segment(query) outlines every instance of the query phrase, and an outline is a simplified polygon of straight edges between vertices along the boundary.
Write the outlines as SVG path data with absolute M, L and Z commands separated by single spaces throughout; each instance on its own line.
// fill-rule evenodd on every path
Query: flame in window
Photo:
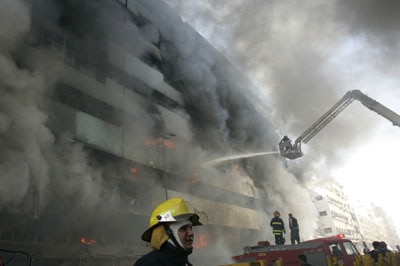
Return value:
M 190 183 L 193 184 L 199 183 L 198 182 L 198 173 L 196 172 L 194 172 L 191 179 L 190 178 Z
M 243 170 L 241 168 L 238 164 L 233 164 L 232 167 L 232 172 L 236 174 L 241 174 L 239 175 L 243 174 Z
M 133 176 L 137 171 L 137 169 L 133 167 L 132 168 L 131 166 L 130 171 L 132 174 Z
M 195 240 L 195 242 L 193 246 L 196 248 L 200 248 L 205 247 L 207 246 L 207 242 L 206 235 L 204 234 L 198 234 L 200 235 L 196 235 Z
M 145 141 L 145 145 L 148 146 L 157 147 L 155 146 L 162 147 L 164 144 L 164 147 L 172 149 L 176 148 L 175 147 L 174 143 L 172 139 L 167 139 L 159 138 L 155 140 L 153 139 L 149 139 Z
M 88 239 L 84 237 L 81 237 L 80 241 L 82 244 L 91 245 L 96 243 L 97 242 L 93 239 Z

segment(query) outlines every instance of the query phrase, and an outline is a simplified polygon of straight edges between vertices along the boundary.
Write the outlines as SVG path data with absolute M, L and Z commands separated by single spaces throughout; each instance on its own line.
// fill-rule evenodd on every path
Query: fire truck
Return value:
M 291 265 L 299 265 L 298 255 L 302 254 L 306 255 L 309 263 L 313 265 L 324 266 L 332 265 L 331 263 L 335 263 L 334 265 L 352 266 L 356 259 L 360 254 L 355 245 L 342 234 L 341 234 L 330 237 L 320 238 L 305 241 L 295 245 L 270 245 L 267 241 L 263 242 L 261 241 L 255 246 L 244 246 L 244 254 L 231 257 L 235 264 L 227 264 L 223 266 L 256 265 L 273 265 L 273 261 L 280 261 L 280 265 L 290 266 Z
M 400 126 L 400 116 L 396 113 L 391 110 L 373 99 L 364 94 L 358 90 L 353 90 L 347 92 L 344 96 L 325 113 L 312 125 L 292 143 L 290 139 L 286 135 L 279 143 L 279 148 L 281 156 L 290 159 L 296 159 L 303 156 L 301 149 L 301 143 L 306 143 L 319 132 L 332 120 L 339 114 L 349 105 L 355 100 L 357 100 L 365 106 L 371 110 L 377 113 L 393 123 L 394 126 Z

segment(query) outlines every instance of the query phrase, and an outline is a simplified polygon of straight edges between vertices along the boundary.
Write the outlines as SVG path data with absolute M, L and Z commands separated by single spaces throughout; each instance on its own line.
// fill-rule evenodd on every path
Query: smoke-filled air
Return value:
M 396 28 L 399 22 L 400 3 L 396 1 L 273 1 L 206 1 L 196 2 L 192 1 L 170 0 L 170 4 L 178 9 L 184 20 L 192 25 L 240 69 L 248 75 L 256 85 L 256 93 L 272 109 L 271 116 L 281 135 L 288 135 L 293 141 L 307 129 L 348 91 L 357 89 L 383 104 L 398 114 L 400 111 L 398 101 L 400 96 L 398 63 L 400 35 Z M 396 180 L 396 157 L 395 150 L 400 146 L 398 127 L 393 127 L 391 122 L 369 110 L 358 102 L 354 102 L 302 148 L 306 156 L 289 164 L 289 168 L 305 178 L 337 178 L 347 187 L 351 198 L 365 201 L 370 200 L 383 207 L 391 214 L 396 224 L 400 223 L 400 217 L 394 212 L 396 203 L 393 197 L 398 192 L 389 188 Z
M 139 4 L 152 11 L 153 23 L 138 23 L 137 28 L 125 26 L 132 17 L 119 1 L 59 0 L 3 0 L 0 5 L 0 211 L 3 217 L 19 217 L 21 223 L 43 218 L 43 227 L 57 225 L 49 238 L 57 238 L 65 230 L 109 230 L 110 235 L 122 228 L 138 242 L 148 219 L 136 220 L 137 224 L 125 223 L 115 215 L 115 210 L 127 210 L 149 216 L 156 200 L 163 201 L 162 179 L 142 177 L 152 175 L 151 170 L 130 170 L 142 175 L 134 182 L 144 182 L 148 190 L 127 186 L 131 172 L 123 173 L 124 161 L 117 170 L 98 158 L 94 161 L 92 151 L 68 131 L 56 132 L 52 128 L 68 128 L 52 98 L 64 104 L 70 96 L 62 93 L 68 84 L 74 84 L 75 75 L 65 72 L 65 68 L 50 58 L 59 56 L 56 50 L 37 52 L 32 50 L 40 44 L 32 33 L 34 25 L 41 25 L 41 21 L 49 22 L 80 41 L 79 45 L 93 78 L 106 85 L 93 93 L 98 100 L 110 99 L 124 111 L 133 115 L 108 118 L 130 135 L 121 134 L 124 141 L 129 140 L 129 146 L 118 147 L 118 152 L 136 157 L 150 158 L 148 163 L 161 170 L 162 160 L 160 150 L 150 151 L 141 144 L 157 145 L 156 140 L 164 131 L 175 131 L 174 146 L 183 152 L 166 149 L 170 171 L 196 181 L 203 178 L 204 182 L 228 191 L 244 193 L 247 197 L 237 197 L 237 206 L 245 206 L 239 201 L 255 197 L 254 208 L 265 213 L 258 221 L 248 221 L 246 215 L 240 215 L 240 208 L 234 213 L 220 205 L 217 212 L 205 199 L 215 192 L 201 182 L 197 183 L 195 194 L 190 182 L 180 184 L 179 192 L 183 192 L 205 212 L 209 224 L 231 224 L 251 223 L 250 228 L 260 230 L 259 239 L 242 239 L 243 245 L 254 245 L 260 240 L 274 240 L 269 223 L 276 209 L 283 214 L 294 213 L 300 223 L 302 240 L 316 237 L 317 213 L 307 190 L 307 181 L 328 177 L 349 159 L 348 154 L 377 133 L 397 130 L 375 114 L 356 104 L 350 107 L 303 148 L 305 155 L 299 160 L 287 162 L 279 156 L 278 143 L 283 134 L 295 139 L 346 92 L 357 88 L 394 109 L 400 96 L 397 86 L 400 35 L 398 30 L 400 1 L 269 1 L 255 0 L 214 1 L 178 0 L 156 1 L 136 0 Z M 183 96 L 185 105 L 174 110 L 188 125 L 169 119 L 148 104 L 146 99 L 154 97 L 144 86 L 138 88 L 142 97 L 131 99 L 111 95 L 106 86 L 114 86 L 113 78 L 101 80 L 102 73 L 113 73 L 117 79 L 117 70 L 111 69 L 107 61 L 108 39 L 112 39 L 138 58 L 157 61 L 157 66 L 167 79 Z M 212 238 L 218 247 L 211 251 L 225 258 L 242 251 L 240 245 L 230 246 L 226 239 L 234 239 L 235 235 Z M 170 196 L 179 195 L 173 188 L 176 182 L 171 181 Z M 205 42 L 210 42 L 216 50 L 203 49 Z M 239 71 L 248 76 L 245 84 L 238 76 Z M 84 115 L 76 116 L 76 123 L 84 123 Z M 147 77 L 157 86 L 160 77 Z M 146 200 L 149 192 L 153 197 L 151 203 Z M 225 64 L 233 64 L 235 68 L 226 68 Z

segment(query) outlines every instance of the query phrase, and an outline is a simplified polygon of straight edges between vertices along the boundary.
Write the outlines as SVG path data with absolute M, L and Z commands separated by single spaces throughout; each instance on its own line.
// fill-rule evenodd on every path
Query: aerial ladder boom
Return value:
M 394 126 L 400 126 L 400 116 L 396 113 L 364 94 L 358 90 L 353 90 L 347 92 L 341 99 L 326 112 L 310 127 L 292 143 L 290 139 L 286 135 L 279 143 L 280 155 L 289 159 L 295 159 L 301 157 L 303 154 L 301 150 L 301 143 L 306 143 L 318 133 L 331 121 L 339 114 L 349 105 L 355 100 L 357 100 L 362 103 L 366 107 L 384 117 L 388 120 L 392 122 Z

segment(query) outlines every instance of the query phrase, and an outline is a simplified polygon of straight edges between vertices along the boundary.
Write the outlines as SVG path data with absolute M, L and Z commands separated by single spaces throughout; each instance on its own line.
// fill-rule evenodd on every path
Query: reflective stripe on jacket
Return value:
M 275 217 L 271 220 L 270 225 L 273 229 L 273 233 L 274 235 L 278 234 L 282 234 L 285 230 L 284 223 L 282 219 L 278 217 Z

